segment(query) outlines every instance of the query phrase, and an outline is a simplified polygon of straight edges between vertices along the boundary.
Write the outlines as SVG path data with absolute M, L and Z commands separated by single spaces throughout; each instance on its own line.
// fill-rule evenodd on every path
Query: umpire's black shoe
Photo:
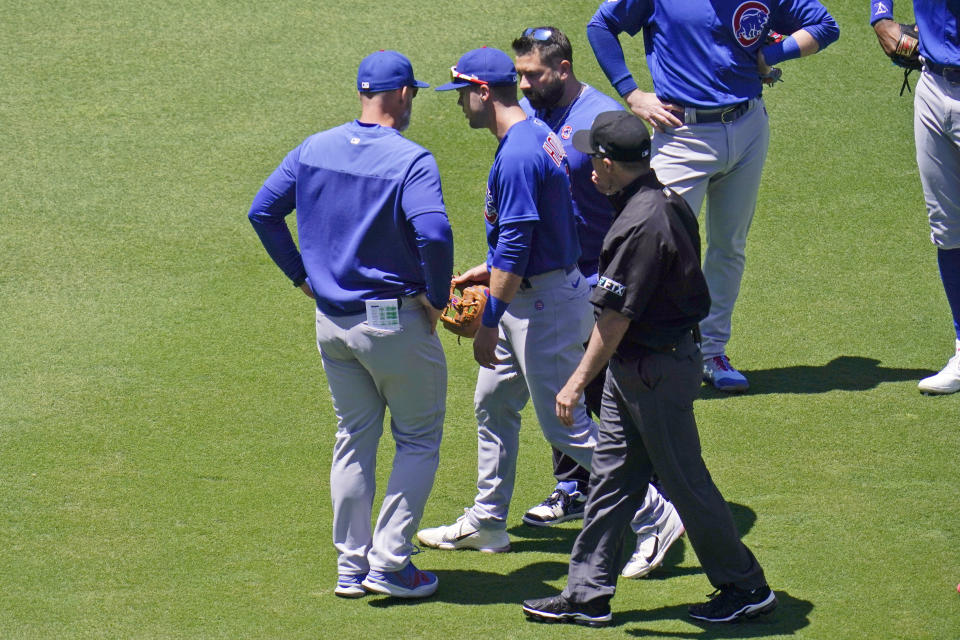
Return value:
M 751 590 L 744 590 L 731 585 L 723 585 L 712 594 L 706 603 L 689 606 L 688 612 L 691 618 L 711 622 L 734 622 L 742 618 L 751 618 L 772 612 L 777 604 L 776 596 L 767 585 Z
M 524 601 L 522 607 L 525 614 L 532 620 L 547 622 L 558 622 L 571 623 L 594 627 L 600 627 L 610 625 L 612 618 L 609 603 L 605 598 L 591 603 L 572 603 L 561 595 L 553 597 Z

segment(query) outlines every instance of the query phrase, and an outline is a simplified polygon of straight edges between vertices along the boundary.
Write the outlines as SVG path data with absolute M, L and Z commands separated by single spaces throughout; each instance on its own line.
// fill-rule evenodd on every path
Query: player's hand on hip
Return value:
M 460 275 L 455 276 L 452 281 L 457 290 L 462 291 L 464 287 L 474 285 L 489 285 L 490 273 L 485 262 L 472 268 Z
M 579 404 L 582 396 L 582 392 L 568 381 L 556 396 L 556 404 L 555 411 L 558 418 L 565 426 L 572 426 L 574 422 L 574 411 Z
M 884 19 L 876 22 L 873 26 L 881 47 L 886 55 L 892 55 L 897 49 L 901 33 L 900 24 L 890 19 Z
M 421 292 L 416 298 L 421 302 L 429 327 L 429 331 L 431 334 L 435 333 L 436 325 L 443 312 L 443 309 L 436 309 L 428 300 L 425 293 Z
M 499 337 L 499 332 L 497 327 L 492 327 L 481 326 L 474 338 L 474 355 L 475 359 L 481 367 L 492 369 L 498 364 L 504 362 L 496 357 L 496 349 Z
M 636 89 L 624 97 L 631 111 L 650 125 L 657 131 L 662 131 L 666 127 L 679 127 L 683 125 L 683 121 L 678 116 L 683 116 L 683 107 L 675 104 L 662 102 L 654 93 L 646 93 Z
M 312 299 L 315 299 L 315 295 L 307 282 L 300 283 L 300 288 L 304 293 L 307 296 Z

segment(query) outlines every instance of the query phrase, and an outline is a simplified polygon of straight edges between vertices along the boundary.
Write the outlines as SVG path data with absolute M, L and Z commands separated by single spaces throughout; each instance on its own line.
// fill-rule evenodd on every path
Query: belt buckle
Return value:
M 729 120 L 727 120 L 727 115 L 733 113 L 735 114 L 742 106 L 742 104 L 738 104 L 728 109 L 724 110 L 721 114 L 720 120 L 722 124 L 730 124 L 736 120 L 736 115 Z

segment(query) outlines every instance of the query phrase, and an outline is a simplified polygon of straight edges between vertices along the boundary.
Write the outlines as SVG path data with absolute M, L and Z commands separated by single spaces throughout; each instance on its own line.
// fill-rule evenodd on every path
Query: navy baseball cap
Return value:
M 577 150 L 589 155 L 606 157 L 616 161 L 639 161 L 649 158 L 651 150 L 650 134 L 644 123 L 630 112 L 625 110 L 602 112 L 595 119 L 590 130 L 580 130 L 573 135 L 573 145 Z
M 390 50 L 380 50 L 369 55 L 362 60 L 359 66 L 357 78 L 357 90 L 363 92 L 377 92 L 394 90 L 406 86 L 425 88 L 430 86 L 429 84 L 416 80 L 409 59 L 399 52 Z
M 500 50 L 493 48 L 483 47 L 466 52 L 451 69 L 452 82 L 436 87 L 436 91 L 446 91 L 472 85 L 507 86 L 517 84 L 517 73 L 512 60 L 507 54 Z

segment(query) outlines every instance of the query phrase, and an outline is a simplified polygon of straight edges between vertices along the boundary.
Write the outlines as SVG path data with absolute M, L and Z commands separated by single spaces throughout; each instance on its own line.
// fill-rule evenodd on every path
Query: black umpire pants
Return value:
M 692 405 L 699 392 L 702 373 L 702 355 L 692 336 L 686 336 L 672 353 L 652 353 L 636 360 L 611 359 L 605 381 L 598 441 L 592 457 L 592 469 L 583 527 L 573 547 L 564 596 L 574 602 L 587 602 L 600 598 L 609 599 L 613 596 L 620 569 L 620 553 L 629 522 L 644 499 L 651 474 L 655 471 L 683 521 L 692 547 L 713 587 L 729 583 L 748 590 L 767 584 L 762 569 L 751 552 L 741 541 L 731 513 L 704 464 Z

